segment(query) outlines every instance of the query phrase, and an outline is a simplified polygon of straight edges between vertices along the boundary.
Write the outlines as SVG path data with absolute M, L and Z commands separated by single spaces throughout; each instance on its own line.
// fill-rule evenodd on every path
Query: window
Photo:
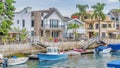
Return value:
M 90 24 L 89 27 L 89 29 L 93 29 L 93 24 Z
M 99 25 L 97 23 L 96 25 L 96 29 L 99 29 Z
M 31 15 L 34 16 L 34 12 L 33 11 Z
M 107 24 L 102 24 L 102 28 L 107 28 Z
M 43 20 L 41 20 L 41 26 L 44 27 Z
M 54 28 L 58 28 L 58 22 L 60 22 L 56 19 L 51 19 L 50 22 L 50 27 Z
M 84 16 L 84 19 L 88 19 L 88 17 L 86 16 Z
M 19 24 L 19 20 L 17 20 L 17 24 Z
M 23 20 L 23 22 L 22 26 L 25 27 L 25 20 Z
M 111 19 L 114 20 L 114 18 Z
M 31 36 L 34 36 L 34 31 L 31 31 Z
M 116 21 L 118 21 L 118 18 L 116 18 Z
M 43 31 L 41 31 L 41 36 L 43 36 Z
M 34 27 L 34 20 L 32 20 L 31 25 L 31 27 Z
M 112 25 L 110 24 L 108 24 L 108 27 L 112 27 Z

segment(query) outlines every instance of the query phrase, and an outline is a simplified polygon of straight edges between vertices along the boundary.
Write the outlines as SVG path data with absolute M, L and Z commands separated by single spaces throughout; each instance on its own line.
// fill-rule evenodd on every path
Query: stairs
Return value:
M 98 36 L 96 37 L 94 37 L 89 39 L 85 42 L 83 46 L 80 47 L 84 49 L 85 49 L 89 47 L 91 45 L 98 42 L 99 40 Z

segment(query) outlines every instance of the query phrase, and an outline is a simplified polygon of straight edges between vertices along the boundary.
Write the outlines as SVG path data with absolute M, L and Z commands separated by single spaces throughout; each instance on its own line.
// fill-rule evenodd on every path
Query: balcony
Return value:
M 51 30 L 63 30 L 64 29 L 64 25 L 57 25 L 51 26 L 48 24 L 41 24 L 42 29 Z
M 89 27 L 88 29 L 87 27 L 87 31 L 94 31 L 94 28 L 93 27 Z

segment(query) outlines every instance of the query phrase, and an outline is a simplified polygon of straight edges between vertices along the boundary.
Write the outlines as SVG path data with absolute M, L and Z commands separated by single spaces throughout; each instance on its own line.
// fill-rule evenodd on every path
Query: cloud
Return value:
M 107 0 L 111 3 L 114 3 L 120 1 L 118 0 Z

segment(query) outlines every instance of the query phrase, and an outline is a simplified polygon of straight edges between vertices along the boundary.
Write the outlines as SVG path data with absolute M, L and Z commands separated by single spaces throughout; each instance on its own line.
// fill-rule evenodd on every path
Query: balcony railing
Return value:
M 91 27 L 87 28 L 87 29 L 91 30 L 95 29 L 93 27 L 89 28 Z
M 48 24 L 44 24 L 42 25 L 41 23 L 42 28 L 55 28 L 64 29 L 64 25 L 56 25 L 52 26 L 51 24 L 51 26 Z

